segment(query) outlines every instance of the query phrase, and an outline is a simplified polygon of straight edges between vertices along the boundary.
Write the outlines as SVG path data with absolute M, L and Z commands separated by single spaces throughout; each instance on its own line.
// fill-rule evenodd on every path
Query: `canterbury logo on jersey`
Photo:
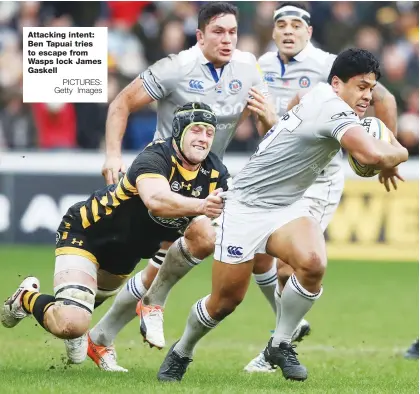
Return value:
M 204 90 L 203 83 L 203 81 L 197 80 L 190 80 L 189 83 L 189 88 L 192 90 L 196 91 L 200 91 Z
M 243 254 L 243 249 L 242 247 L 232 246 L 228 246 L 227 250 L 228 252 L 228 256 L 231 257 L 238 258 L 242 256 Z

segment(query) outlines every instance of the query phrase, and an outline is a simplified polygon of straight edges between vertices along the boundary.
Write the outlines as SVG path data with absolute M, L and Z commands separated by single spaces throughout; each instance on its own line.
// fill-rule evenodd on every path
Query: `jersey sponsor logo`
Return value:
M 192 91 L 200 93 L 204 93 L 204 88 L 203 83 L 205 82 L 198 80 L 190 80 L 189 83 L 189 90 Z
M 165 218 L 152 215 L 150 211 L 148 211 L 150 217 L 158 224 L 164 227 L 176 229 L 180 229 L 184 228 L 189 224 L 190 220 L 188 217 L 172 218 Z
M 332 116 L 331 117 L 332 120 L 336 120 L 341 118 L 344 117 L 348 117 L 352 115 L 357 116 L 355 112 L 353 111 L 343 111 L 343 112 L 336 114 Z
M 264 74 L 264 81 L 268 83 L 268 84 L 276 82 L 275 81 L 275 73 L 272 72 L 268 72 Z
M 179 182 L 176 181 L 172 183 L 171 186 L 171 190 L 175 191 L 173 192 L 178 192 L 181 188 L 181 184 L 180 186 Z
M 228 246 L 227 249 L 228 253 L 228 257 L 239 258 L 243 256 L 243 249 L 242 247 L 234 246 Z
M 237 122 L 233 122 L 229 123 L 221 123 L 217 124 L 216 130 L 226 130 L 234 128 L 236 126 Z
M 240 80 L 236 79 L 230 81 L 229 86 L 229 90 L 231 94 L 237 94 L 242 88 L 242 83 Z
M 310 85 L 310 79 L 307 77 L 306 76 L 302 76 L 299 80 L 299 86 L 302 88 L 308 88 Z

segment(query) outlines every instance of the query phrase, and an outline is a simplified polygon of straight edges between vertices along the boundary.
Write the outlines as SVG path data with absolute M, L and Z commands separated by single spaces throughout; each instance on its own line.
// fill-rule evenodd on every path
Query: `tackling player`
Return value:
M 32 314 L 44 329 L 59 338 L 69 340 L 82 337 L 88 330 L 95 303 L 99 303 L 118 292 L 141 258 L 148 258 L 158 251 L 162 240 L 175 241 L 185 229 L 183 240 L 190 261 L 196 261 L 194 231 L 189 231 L 189 225 L 194 226 L 194 218 L 201 214 L 213 219 L 220 215 L 223 205 L 222 198 L 216 195 L 227 188 L 228 171 L 217 156 L 210 152 L 216 133 L 217 118 L 211 108 L 202 103 L 189 103 L 177 110 L 174 116 L 172 137 L 154 142 L 138 155 L 125 175 L 119 182 L 96 191 L 87 200 L 74 204 L 64 216 L 56 235 L 56 256 L 54 278 L 54 295 L 41 294 L 39 280 L 34 277 L 27 277 L 12 296 L 7 299 L 1 310 L 1 323 L 8 328 L 14 327 L 24 318 Z M 119 298 L 129 299 L 134 305 L 127 311 L 135 314 L 135 305 L 146 288 L 137 274 L 126 283 L 118 294 Z M 86 358 L 86 348 L 80 348 L 72 355 L 78 362 L 77 357 Z M 116 365 L 114 349 L 108 349 L 110 361 L 114 360 L 114 370 L 125 370 Z M 93 347 L 94 351 L 101 353 L 102 347 Z
M 282 312 L 278 319 L 275 331 L 264 352 L 265 359 L 271 364 L 280 367 L 285 378 L 293 380 L 306 380 L 308 371 L 298 360 L 290 338 L 299 323 L 323 292 L 322 283 L 327 261 L 323 232 L 319 221 L 311 214 L 308 203 L 303 197 L 305 192 L 342 146 L 361 164 L 374 166 L 382 170 L 385 178 L 393 177 L 397 171 L 396 166 L 408 159 L 408 153 L 389 131 L 391 143 L 375 139 L 366 132 L 360 123 L 372 98 L 372 93 L 380 76 L 379 63 L 370 52 L 358 49 L 349 49 L 339 54 L 333 64 L 328 79 L 328 83 L 319 83 L 303 97 L 299 104 L 285 114 L 276 126 L 267 134 L 250 160 L 235 178 L 232 186 L 225 195 L 225 204 L 222 215 L 216 220 L 216 238 L 212 277 L 212 292 L 192 306 L 182 338 L 172 345 L 158 373 L 158 381 L 180 381 L 192 359 L 194 349 L 199 340 L 214 328 L 241 303 L 246 293 L 253 267 L 255 254 L 265 252 L 289 264 L 294 270 L 283 290 L 281 298 L 276 297 L 276 303 Z
M 297 103 L 296 95 L 299 91 L 303 94 L 309 90 L 319 82 L 326 82 L 336 56 L 314 47 L 310 41 L 313 30 L 311 23 L 311 15 L 303 4 L 298 2 L 287 2 L 279 5 L 273 14 L 274 26 L 272 35 L 278 51 L 265 53 L 258 60 L 271 96 L 275 99 L 276 113 L 280 117 Z M 342 156 L 340 151 L 324 169 L 303 196 L 310 205 L 311 211 L 320 224 L 323 231 L 325 231 L 339 204 L 344 186 L 344 173 L 342 167 Z M 372 93 L 373 108 L 377 117 L 382 120 L 391 131 L 396 135 L 397 123 L 397 108 L 394 96 L 378 83 Z M 263 351 L 243 368 L 248 372 L 272 372 L 276 371 L 264 359 Z M 293 271 L 289 266 L 278 260 L 279 285 L 277 283 L 276 294 L 280 298 L 282 289 Z M 310 331 L 309 323 L 304 320 L 299 325 L 296 337 L 300 340 Z M 277 310 L 277 315 L 281 314 L 281 310 Z

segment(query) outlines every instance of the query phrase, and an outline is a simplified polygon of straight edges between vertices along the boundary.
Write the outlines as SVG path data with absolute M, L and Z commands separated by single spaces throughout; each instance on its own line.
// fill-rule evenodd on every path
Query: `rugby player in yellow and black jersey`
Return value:
M 26 278 L 15 293 L 4 303 L 1 315 L 1 323 L 6 327 L 12 327 L 31 313 L 45 329 L 60 338 L 67 340 L 78 338 L 87 346 L 74 345 L 77 354 L 68 354 L 72 362 L 81 362 L 86 356 L 88 342 L 82 340 L 88 329 L 95 303 L 115 294 L 142 257 L 148 258 L 158 251 L 162 241 L 175 241 L 186 229 L 194 217 L 204 215 L 210 218 L 217 218 L 222 213 L 223 201 L 218 194 L 223 190 L 227 190 L 228 172 L 220 160 L 210 151 L 216 130 L 217 119 L 210 107 L 201 103 L 189 103 L 175 111 L 172 138 L 153 142 L 138 155 L 127 172 L 118 183 L 94 192 L 87 200 L 74 204 L 64 216 L 56 235 L 56 260 L 54 276 L 54 296 L 39 293 L 39 280 L 34 277 Z M 126 283 L 135 297 L 142 292 L 142 283 Z M 194 255 L 189 258 L 194 262 Z M 131 311 L 135 314 L 135 307 Z

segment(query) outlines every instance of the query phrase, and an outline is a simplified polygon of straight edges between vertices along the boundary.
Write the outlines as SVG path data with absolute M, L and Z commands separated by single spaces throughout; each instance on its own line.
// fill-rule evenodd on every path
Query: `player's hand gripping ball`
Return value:
M 390 134 L 391 132 L 381 120 L 375 117 L 365 117 L 361 122 L 361 124 L 370 135 L 375 138 L 390 143 L 391 139 Z M 380 173 L 380 170 L 370 165 L 364 165 L 360 163 L 354 158 L 349 154 L 348 157 L 348 161 L 352 169 L 358 176 L 365 177 L 372 177 Z

